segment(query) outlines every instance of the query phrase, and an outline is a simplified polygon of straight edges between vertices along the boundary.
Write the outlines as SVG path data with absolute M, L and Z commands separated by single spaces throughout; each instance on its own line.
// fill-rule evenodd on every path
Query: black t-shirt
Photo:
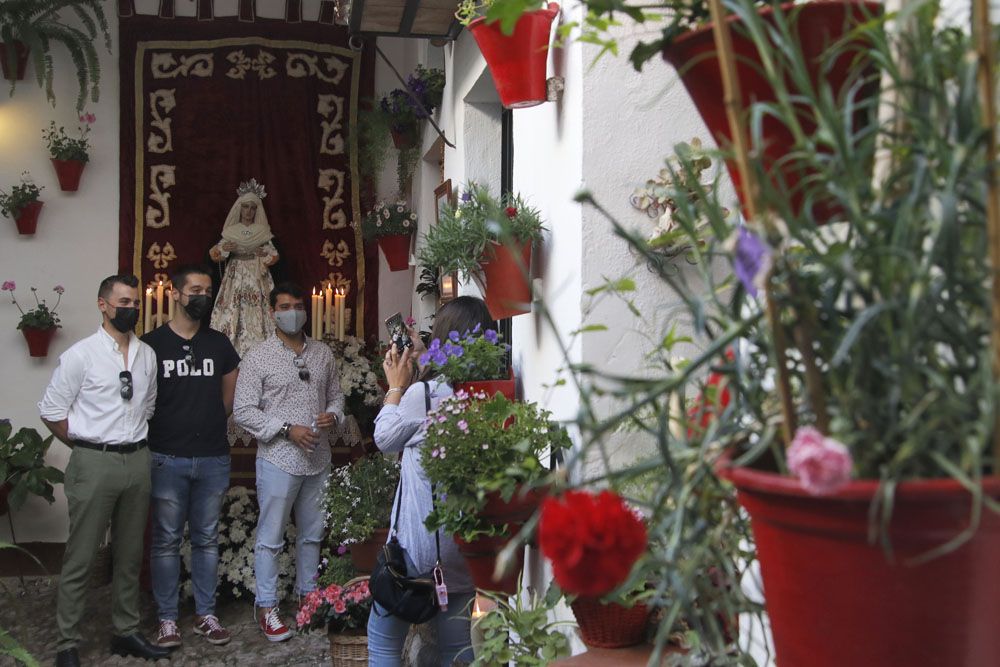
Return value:
M 204 325 L 190 341 L 179 336 L 166 324 L 143 336 L 142 340 L 154 349 L 157 359 L 157 397 L 154 415 L 149 423 L 149 448 L 154 452 L 184 457 L 220 456 L 229 454 L 227 434 L 227 418 L 222 397 L 222 378 L 239 366 L 240 358 L 227 336 Z

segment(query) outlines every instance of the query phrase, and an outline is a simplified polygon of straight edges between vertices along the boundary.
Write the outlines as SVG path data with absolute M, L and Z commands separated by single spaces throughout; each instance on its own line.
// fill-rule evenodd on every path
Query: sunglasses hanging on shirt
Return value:
M 301 380 L 305 381 L 309 381 L 310 377 L 309 371 L 306 367 L 306 363 L 304 359 L 300 356 L 295 356 L 293 360 L 294 365 L 298 370 L 298 375 Z
M 186 353 L 184 359 L 188 366 L 193 367 L 195 362 L 194 345 L 189 341 L 189 342 L 181 346 L 182 350 Z
M 120 394 L 121 398 L 129 402 L 133 396 L 133 379 L 130 371 L 125 370 L 125 371 L 120 372 L 119 377 L 121 383 Z

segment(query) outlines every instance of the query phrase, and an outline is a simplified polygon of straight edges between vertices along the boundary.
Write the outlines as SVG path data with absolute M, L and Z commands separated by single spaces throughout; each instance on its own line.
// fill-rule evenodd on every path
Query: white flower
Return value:
M 383 212 L 383 217 L 387 219 L 390 217 L 390 211 L 387 209 L 386 208 Z

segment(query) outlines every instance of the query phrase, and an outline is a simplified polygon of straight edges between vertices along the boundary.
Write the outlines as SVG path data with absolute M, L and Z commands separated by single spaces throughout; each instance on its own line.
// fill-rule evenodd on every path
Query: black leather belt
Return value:
M 104 452 L 123 453 L 133 453 L 147 447 L 147 441 L 144 439 L 134 443 L 112 444 L 93 443 L 80 440 L 74 440 L 74 446 L 83 448 L 96 450 Z

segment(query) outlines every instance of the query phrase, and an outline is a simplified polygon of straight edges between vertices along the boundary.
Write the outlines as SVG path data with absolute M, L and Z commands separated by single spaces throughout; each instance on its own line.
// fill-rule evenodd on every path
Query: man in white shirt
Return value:
M 156 398 L 156 358 L 153 350 L 131 333 L 138 320 L 140 299 L 137 279 L 131 275 L 114 275 L 101 282 L 97 302 L 103 321 L 98 331 L 64 351 L 38 408 L 43 421 L 54 435 L 73 450 L 65 472 L 65 491 L 68 503 L 70 528 L 60 577 L 57 602 L 58 648 L 56 667 L 73 667 L 80 664 L 76 648 L 82 638 L 79 626 L 83 616 L 91 566 L 110 522 L 112 530 L 114 575 L 113 582 L 112 622 L 115 632 L 111 644 L 112 653 L 151 659 L 165 658 L 170 650 L 152 645 L 139 634 L 139 576 L 150 491 L 150 456 L 146 444 L 148 420 L 152 415 Z

